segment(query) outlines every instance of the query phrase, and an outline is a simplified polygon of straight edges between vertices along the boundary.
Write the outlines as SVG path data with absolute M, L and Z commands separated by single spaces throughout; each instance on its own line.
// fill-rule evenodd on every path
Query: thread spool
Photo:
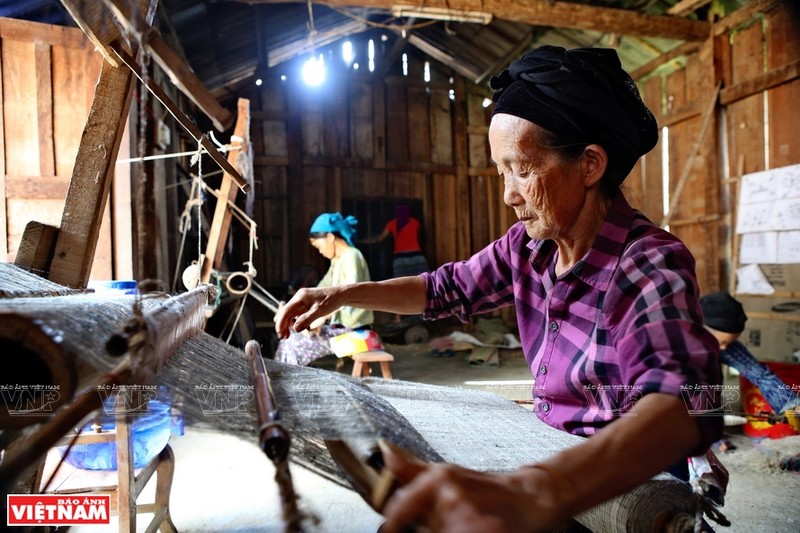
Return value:
M 252 285 L 252 279 L 246 272 L 233 272 L 228 275 L 226 279 L 226 288 L 230 294 L 240 296 L 246 294 L 250 289 Z

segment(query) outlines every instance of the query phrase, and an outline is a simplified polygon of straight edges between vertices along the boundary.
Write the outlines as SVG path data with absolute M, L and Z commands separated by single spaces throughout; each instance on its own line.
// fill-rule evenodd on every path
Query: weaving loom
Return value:
M 376 442 L 380 438 L 388 439 L 427 462 L 447 461 L 481 471 L 504 472 L 542 460 L 583 440 L 547 426 L 528 410 L 494 394 L 470 390 L 372 378 L 362 380 L 332 372 L 264 360 L 283 425 L 291 434 L 290 460 L 344 486 L 352 485 L 352 473 L 337 463 L 327 449 L 326 442 Z M 0 344 L 19 351 L 6 351 L 4 375 L 27 379 L 30 384 L 51 376 L 49 383 L 61 386 L 59 402 L 53 405 L 53 418 L 80 401 L 82 391 L 120 366 L 119 359 L 106 351 L 109 339 L 118 339 L 138 313 L 169 315 L 177 300 L 196 297 L 190 307 L 202 310 L 206 296 L 201 289 L 172 298 L 166 295 L 109 297 L 77 294 L 9 265 L 0 266 L 0 312 L 4 316 L 0 330 Z M 255 441 L 258 431 L 251 372 L 245 352 L 203 332 L 190 316 L 174 316 L 163 321 L 168 328 L 171 320 L 183 324 L 180 331 L 168 331 L 166 343 L 151 339 L 144 343 L 159 345 L 158 364 L 134 370 L 134 377 L 150 376 L 155 384 L 168 390 L 187 425 L 208 428 Z M 596 506 L 575 519 L 592 531 L 692 531 L 696 501 L 687 485 L 664 473 L 624 495 Z M 51 419 L 39 416 L 0 419 L 2 432 L 19 431 L 21 439 L 30 439 L 34 425 Z M 30 464 L 0 464 L 0 482 L 6 490 L 13 488 L 24 470 L 39 460 L 35 454 L 24 457 Z M 21 349 L 20 327 L 26 331 L 25 339 L 39 338 L 41 342 Z M 10 374 L 11 362 L 25 364 L 27 374 Z M 136 344 L 136 332 L 121 340 Z M 61 438 L 74 424 L 65 427 L 55 438 Z M 36 346 L 45 346 L 43 353 L 36 352 Z M 4 325 L 18 323 L 16 329 Z

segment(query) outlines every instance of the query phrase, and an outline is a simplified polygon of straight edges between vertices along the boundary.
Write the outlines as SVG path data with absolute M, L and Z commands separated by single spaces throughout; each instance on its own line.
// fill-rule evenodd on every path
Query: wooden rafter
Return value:
M 710 32 L 710 23 L 671 16 L 653 16 L 629 10 L 591 6 L 577 3 L 552 0 L 534 0 L 523 2 L 516 0 L 465 0 L 458 2 L 457 10 L 487 13 L 497 18 L 538 26 L 556 27 L 588 30 L 625 35 L 635 35 L 693 41 L 706 39 Z M 399 6 L 411 8 L 420 7 L 424 3 L 412 0 L 324 0 L 316 3 L 333 7 L 361 7 L 386 10 Z M 453 9 L 453 3 L 448 0 L 425 0 L 424 8 Z M 282 0 L 238 0 L 251 4 L 266 3 L 286 3 Z M 306 3 L 306 0 L 289 0 L 296 3 Z

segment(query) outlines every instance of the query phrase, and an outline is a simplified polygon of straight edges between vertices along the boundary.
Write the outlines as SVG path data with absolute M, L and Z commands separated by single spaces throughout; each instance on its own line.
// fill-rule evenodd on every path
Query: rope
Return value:
M 197 249 L 198 255 L 197 261 L 198 269 L 202 269 L 202 262 L 203 258 L 202 249 L 202 194 L 198 194 L 197 213 L 198 237 L 198 244 Z M 197 163 L 198 167 L 198 173 L 196 177 L 199 188 L 206 189 L 206 186 L 203 180 L 202 167 L 202 155 L 203 151 L 202 138 L 198 140 L 198 149 L 192 157 L 190 161 L 190 167 Z

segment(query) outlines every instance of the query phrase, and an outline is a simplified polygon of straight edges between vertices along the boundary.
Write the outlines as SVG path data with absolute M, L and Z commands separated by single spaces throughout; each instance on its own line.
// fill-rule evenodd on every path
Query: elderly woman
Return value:
M 702 323 L 693 258 L 681 240 L 656 226 L 629 205 L 619 188 L 639 157 L 651 150 L 657 142 L 657 125 L 613 49 L 566 49 L 547 46 L 528 52 L 492 81 L 495 105 L 489 131 L 491 154 L 505 187 L 504 200 L 520 219 L 505 235 L 465 261 L 444 265 L 429 274 L 383 281 L 300 291 L 279 313 L 275 323 L 279 335 L 307 328 L 312 321 L 344 305 L 437 318 L 453 314 L 462 319 L 514 304 L 525 356 L 535 380 L 532 393 L 534 411 L 546 424 L 589 439 L 540 463 L 509 474 L 482 473 L 447 464 L 417 464 L 387 450 L 385 462 L 404 486 L 386 503 L 384 533 L 400 532 L 405 524 L 423 524 L 433 530 L 466 532 L 543 531 L 561 525 L 573 515 L 632 488 L 675 464 L 685 471 L 686 457 L 703 453 L 722 431 L 721 417 L 690 417 L 689 409 L 703 409 L 681 391 L 720 383 L 718 345 Z
M 309 231 L 309 240 L 311 245 L 330 261 L 330 267 L 316 287 L 329 287 L 371 280 L 369 270 L 363 255 L 354 245 L 357 222 L 356 218 L 352 216 L 343 217 L 340 213 L 323 213 L 316 218 Z M 351 331 L 358 331 L 371 328 L 374 318 L 373 311 L 349 306 L 343 306 L 316 318 L 310 327 L 311 333 L 293 333 L 279 343 L 275 358 L 283 362 L 301 365 L 307 365 L 317 359 L 333 353 L 330 344 L 330 338 Z

